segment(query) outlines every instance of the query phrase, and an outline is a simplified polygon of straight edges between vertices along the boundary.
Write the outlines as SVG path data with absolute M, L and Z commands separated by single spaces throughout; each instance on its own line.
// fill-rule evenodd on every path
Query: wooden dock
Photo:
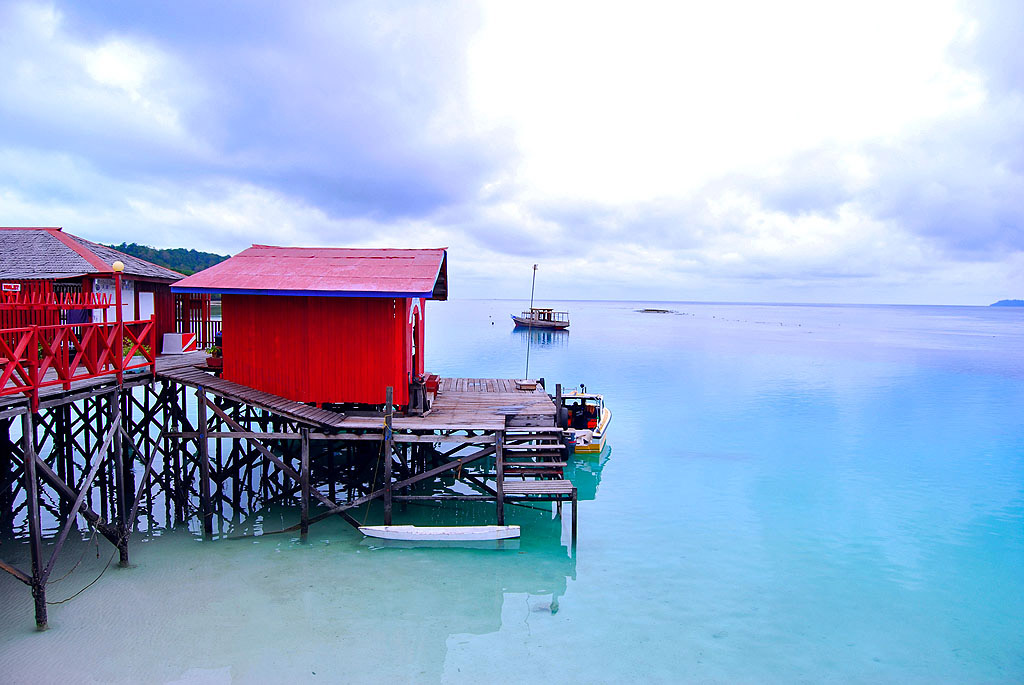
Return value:
M 394 416 L 393 427 L 397 430 L 432 431 L 451 431 L 468 430 L 491 431 L 517 426 L 554 426 L 556 413 L 555 406 L 543 388 L 519 390 L 512 379 L 480 378 L 441 378 L 437 395 L 428 412 L 421 416 Z M 234 401 L 246 403 L 307 425 L 344 429 L 379 429 L 382 424 L 381 417 L 353 416 L 314 407 L 228 381 L 204 371 L 205 354 L 200 351 L 181 355 L 166 355 L 157 358 L 155 376 L 193 388 L 204 387 L 207 391 Z M 40 389 L 40 404 L 44 407 L 53 402 L 65 403 L 69 393 L 89 395 L 105 391 L 117 384 L 113 375 L 71 382 L 69 390 L 57 385 Z M 23 395 L 0 396 L 0 416 L 16 415 L 28 410 L 28 403 Z M 154 376 L 147 371 L 125 373 L 124 385 L 131 387 L 151 382 Z M 56 375 L 49 371 L 46 380 Z
M 51 382 L 32 399 L 20 390 L 0 397 L 0 533 L 14 535 L 16 513 L 23 508 L 29 524 L 33 568 L 24 571 L 0 560 L 0 568 L 32 588 L 38 627 L 46 627 L 46 584 L 64 543 L 81 516 L 117 550 L 121 566 L 129 566 L 129 540 L 142 511 L 162 505 L 169 526 L 199 517 L 204 538 L 231 526 L 229 514 L 255 512 L 270 503 L 290 502 L 302 508 L 294 531 L 305 536 L 313 523 L 337 515 L 358 526 L 348 511 L 376 500 L 383 503 L 384 524 L 392 524 L 392 502 L 477 500 L 493 502 L 497 522 L 503 525 L 506 503 L 548 502 L 572 504 L 572 541 L 576 539 L 576 487 L 562 475 L 568 461 L 556 420 L 556 406 L 543 388 L 520 390 L 514 380 L 490 378 L 442 378 L 429 409 L 419 417 L 395 413 L 343 412 L 294 401 L 220 378 L 205 368 L 205 353 L 158 356 L 153 367 L 126 371 L 121 382 L 111 374 L 62 382 L 46 374 Z M 40 514 L 44 508 L 60 524 L 60 534 L 46 560 Z M 461 482 L 461 489 L 448 489 L 452 481 Z

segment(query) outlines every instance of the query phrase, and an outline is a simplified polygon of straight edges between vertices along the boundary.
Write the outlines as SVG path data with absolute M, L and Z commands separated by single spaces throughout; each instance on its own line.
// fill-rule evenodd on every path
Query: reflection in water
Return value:
M 569 543 L 568 518 L 555 518 L 551 504 L 507 505 L 506 522 L 521 526 L 522 538 L 486 548 L 453 545 L 446 549 L 391 545 L 367 540 L 340 519 L 328 519 L 316 525 L 306 543 L 291 535 L 267 535 L 202 544 L 196 528 L 166 529 L 137 537 L 131 572 L 109 571 L 96 585 L 54 614 L 60 618 L 42 638 L 23 627 L 31 620 L 31 606 L 20 583 L 0 584 L 0 657 L 21 654 L 9 673 L 11 683 L 68 679 L 67 663 L 104 681 L 173 681 L 193 675 L 196 668 L 211 672 L 230 667 L 232 678 L 242 681 L 315 681 L 314 675 L 341 674 L 350 682 L 410 680 L 408 664 L 393 654 L 414 654 L 415 681 L 438 682 L 445 671 L 450 637 L 495 635 L 503 629 L 503 610 L 511 598 L 528 597 L 535 611 L 556 615 L 570 580 L 576 580 L 576 561 Z M 479 502 L 397 507 L 396 522 L 426 525 L 493 523 L 494 504 Z M 56 571 L 61 575 L 80 560 L 80 573 L 53 587 L 55 599 L 65 599 L 101 573 L 109 555 L 97 559 L 88 538 L 71 539 L 66 560 Z M 295 520 L 294 507 L 270 506 L 236 519 L 232 532 L 279 529 Z M 82 631 L 102 623 L 108 638 L 129 646 L 108 666 L 92 641 L 75 638 L 69 630 Z M 229 648 L 210 639 L 195 640 L 196 620 L 199 615 L 210 629 L 230 623 Z M 23 545 L 4 552 L 25 567 L 29 552 Z M 288 627 L 274 633 L 273 649 L 252 649 L 266 643 L 267 625 Z M 64 659 L 57 661 L 42 658 L 59 643 Z M 143 648 L 145 635 L 163 637 Z M 358 512 L 358 518 L 379 516 L 380 511 Z
M 528 340 L 531 345 L 556 348 L 564 347 L 568 346 L 569 338 L 569 330 L 560 330 L 529 328 L 516 326 L 512 331 L 512 336 L 516 337 L 524 344 Z
M 595 500 L 604 465 L 610 460 L 612 450 L 611 446 L 607 446 L 599 455 L 589 456 L 576 456 L 565 472 L 566 477 L 570 479 L 577 488 L 577 497 L 579 501 Z

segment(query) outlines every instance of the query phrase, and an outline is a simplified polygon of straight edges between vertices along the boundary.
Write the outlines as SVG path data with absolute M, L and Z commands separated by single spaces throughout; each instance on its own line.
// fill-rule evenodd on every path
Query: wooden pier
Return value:
M 79 533 L 79 516 L 115 548 L 122 566 L 129 565 L 129 541 L 140 517 L 161 518 L 169 525 L 199 518 L 204 536 L 211 539 L 235 518 L 272 503 L 291 503 L 300 509 L 295 531 L 304 536 L 315 522 L 337 515 L 356 525 L 349 510 L 379 499 L 383 504 L 382 524 L 392 524 L 394 504 L 422 500 L 478 500 L 494 502 L 496 523 L 504 524 L 506 503 L 536 501 L 572 504 L 572 541 L 576 536 L 576 488 L 561 475 L 567 462 L 555 423 L 557 409 L 543 388 L 521 391 L 508 379 L 443 378 L 430 409 L 420 415 L 344 412 L 297 402 L 220 378 L 205 369 L 205 354 L 193 353 L 118 364 L 88 378 L 74 378 L 68 365 L 39 374 L 32 394 L 7 376 L 0 395 L 0 536 L 25 536 L 30 544 L 31 570 L 0 561 L 0 568 L 26 584 L 34 596 L 37 627 L 47 627 L 46 584 L 68 536 Z M 416 490 L 444 475 L 463 483 L 462 491 Z M 43 522 L 59 531 L 48 558 L 43 557 Z

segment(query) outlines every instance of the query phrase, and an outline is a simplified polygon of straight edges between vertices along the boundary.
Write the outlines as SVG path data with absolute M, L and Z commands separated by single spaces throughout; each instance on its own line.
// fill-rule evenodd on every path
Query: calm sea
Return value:
M 567 302 L 573 325 L 569 334 L 532 333 L 529 375 L 603 393 L 614 413 L 608 447 L 599 459 L 578 459 L 570 474 L 580 489 L 580 537 L 575 553 L 568 545 L 568 524 L 544 509 L 510 507 L 509 522 L 522 525 L 522 540 L 503 549 L 402 548 L 370 544 L 339 519 L 314 525 L 307 545 L 283 535 L 201 542 L 193 529 L 159 530 L 133 538 L 133 569 L 111 568 L 78 598 L 50 608 L 51 630 L 36 634 L 28 590 L 0 573 L 0 679 L 6 682 L 741 682 L 1020 682 L 1024 671 L 1024 308 L 746 305 L 682 303 Z M 513 330 L 508 315 L 520 302 L 450 301 L 427 308 L 427 366 L 443 375 L 522 377 L 529 334 Z M 109 559 L 109 546 L 80 542 L 65 552 L 54 578 L 76 569 L 49 589 L 51 601 L 69 597 L 96 577 Z M 493 505 L 410 506 L 395 522 L 491 523 Z M 240 527 L 245 532 L 291 524 L 297 511 L 269 510 Z M 24 550 L 4 541 L 2 557 L 18 559 Z M 356 517 L 378 520 L 379 510 L 359 510 Z M 643 306 L 669 309 L 669 313 L 641 313 Z

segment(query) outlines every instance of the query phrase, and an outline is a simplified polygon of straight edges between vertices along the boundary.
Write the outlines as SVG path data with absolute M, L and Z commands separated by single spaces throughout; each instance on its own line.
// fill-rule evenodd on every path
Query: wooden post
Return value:
M 210 469 L 207 436 L 208 427 L 207 420 L 206 392 L 201 386 L 196 393 L 198 400 L 198 410 L 197 429 L 199 433 L 198 442 L 198 455 L 200 471 L 200 505 L 203 522 L 203 534 L 206 539 L 212 538 L 213 532 L 213 513 L 211 505 L 210 480 Z
M 38 481 L 36 471 L 35 427 L 33 414 L 27 411 L 22 417 L 23 459 L 28 523 L 30 535 L 30 546 L 32 570 L 32 593 L 35 603 L 35 617 L 38 630 L 47 630 L 47 614 L 45 594 L 45 582 L 42 577 L 43 565 L 40 524 L 40 511 Z
M 8 419 L 0 419 L 0 536 L 13 537 L 14 533 L 14 506 L 16 486 L 16 474 L 13 461 L 14 446 L 10 438 L 10 430 L 14 421 L 13 417 Z
M 125 539 L 126 549 L 134 523 L 130 514 L 135 508 L 136 484 L 133 466 L 135 457 L 144 458 L 143 454 L 138 454 L 134 446 L 132 446 L 129 458 L 125 460 L 123 467 L 124 480 L 123 482 L 126 499 L 124 509 L 129 514 L 126 520 Z M 118 394 L 121 399 L 121 415 L 122 427 L 130 435 L 132 430 L 131 426 L 132 420 L 131 412 L 132 406 L 130 399 L 131 389 L 126 393 L 122 391 Z M 126 445 L 130 443 L 126 438 Z
M 577 489 L 573 487 L 571 500 L 572 504 L 572 513 L 571 536 L 572 545 L 575 546 L 577 538 Z
M 128 495 L 126 494 L 123 452 L 123 440 L 119 430 L 114 436 L 111 442 L 111 446 L 113 453 L 115 491 L 114 495 L 116 499 L 114 509 L 117 519 L 119 563 L 121 567 L 129 567 L 127 533 L 127 503 Z M 108 425 L 112 428 L 123 421 L 123 416 L 121 412 L 121 394 L 119 389 L 110 399 L 108 411 Z
M 567 428 L 560 425 L 562 402 L 562 387 L 561 383 L 557 383 L 555 389 L 555 396 L 554 403 L 556 408 L 555 421 L 556 427 L 563 428 Z
M 336 502 L 336 486 L 335 463 L 335 449 L 333 444 L 328 444 L 327 449 L 327 463 L 329 476 L 328 480 L 329 488 L 329 499 Z
M 503 453 L 504 431 L 498 431 L 495 436 L 495 453 L 496 475 L 496 482 L 495 486 L 496 494 L 497 525 L 504 525 L 503 474 Z
M 302 500 L 301 505 L 301 535 L 304 539 L 308 535 L 309 521 L 310 472 L 309 428 L 301 428 L 301 468 L 300 472 L 301 482 L 301 496 Z
M 384 525 L 391 525 L 392 521 L 392 458 L 393 436 L 392 430 L 393 398 L 393 386 L 388 386 L 386 390 L 385 424 L 383 453 L 384 457 L 384 474 L 385 482 L 384 505 Z

